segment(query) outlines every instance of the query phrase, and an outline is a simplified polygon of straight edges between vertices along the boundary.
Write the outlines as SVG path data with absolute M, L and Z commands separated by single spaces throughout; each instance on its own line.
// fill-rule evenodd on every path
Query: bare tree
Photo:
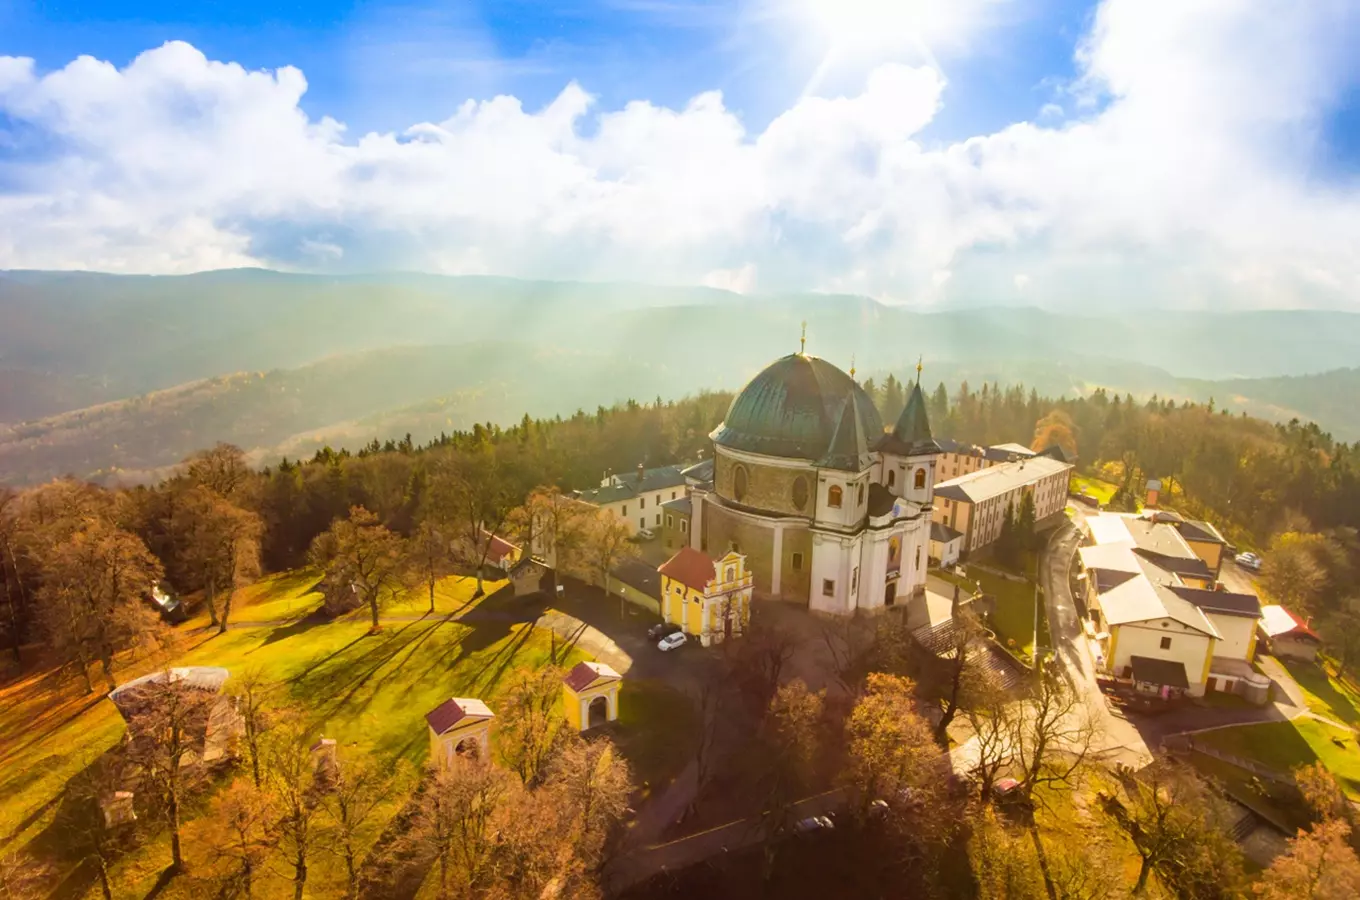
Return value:
M 1032 697 L 1016 706 L 1012 734 L 1012 747 L 1015 760 L 1022 772 L 1021 789 L 1027 799 L 1034 799 L 1034 791 L 1039 785 L 1057 783 L 1070 784 L 1088 762 L 1097 734 L 1094 718 L 1083 697 L 1072 688 L 1057 663 L 1042 665 Z
M 382 605 L 402 590 L 405 557 L 402 539 L 379 522 L 376 516 L 361 506 L 351 507 L 349 519 L 335 521 L 329 530 L 317 537 L 312 546 L 310 556 L 313 564 L 323 569 L 328 589 L 333 593 L 350 592 L 370 608 L 373 632 L 380 630 L 379 610 Z
M 30 855 L 20 851 L 14 850 L 0 852 L 0 900 L 39 900 L 48 896 L 45 883 L 49 874 L 49 868 Z
M 105 806 L 114 800 L 124 781 L 123 773 L 115 757 L 91 761 L 67 785 L 67 797 L 79 806 L 79 813 L 69 818 L 70 824 L 64 835 L 64 849 L 81 855 L 81 859 L 93 868 L 98 880 L 103 900 L 113 900 L 111 867 L 120 853 L 132 845 L 134 829 L 130 821 L 122 821 L 105 815 Z
M 609 594 L 612 572 L 622 561 L 638 556 L 637 545 L 632 540 L 632 532 L 627 524 L 610 513 L 601 510 L 586 520 L 582 532 L 582 560 L 588 568 L 588 574 Z M 620 592 L 620 619 L 624 618 L 626 612 L 624 596 Z
M 235 499 L 249 477 L 250 471 L 241 448 L 228 443 L 219 442 L 212 448 L 200 451 L 187 458 L 182 465 L 183 472 L 191 484 L 202 485 L 221 497 L 230 500 Z
M 519 672 L 498 704 L 500 744 L 505 762 L 530 787 L 536 785 L 546 773 L 547 766 L 564 737 L 564 722 L 558 710 L 561 702 L 564 671 L 557 666 L 548 666 L 529 672 Z
M 542 789 L 570 816 L 568 837 L 571 845 L 571 856 L 584 862 L 588 872 L 598 871 L 605 861 L 609 841 L 621 824 L 633 786 L 631 772 L 627 762 L 606 737 L 587 741 L 577 736 L 570 736 L 552 762 Z
M 476 568 L 477 596 L 484 594 L 483 572 L 493 537 L 500 532 L 517 503 L 510 480 L 495 449 L 485 446 L 440 458 L 436 462 L 422 518 L 453 526 L 461 535 L 460 544 L 467 563 Z
M 585 568 L 580 558 L 584 550 L 586 519 L 595 515 L 597 511 L 581 501 L 563 494 L 551 486 L 540 486 L 532 491 L 526 499 L 524 505 L 512 512 L 509 522 L 516 531 L 523 546 L 531 553 L 541 555 L 551 567 L 568 571 L 578 571 Z
M 874 645 L 875 631 L 861 620 L 850 617 L 841 617 L 823 623 L 821 629 L 824 643 L 831 657 L 837 681 L 846 692 L 853 694 L 855 690 L 854 678 L 860 671 L 867 656 Z
M 1102 796 L 1106 814 L 1128 835 L 1142 861 L 1133 892 L 1143 894 L 1154 871 L 1174 894 L 1199 898 L 1231 897 L 1242 880 L 1241 853 L 1228 835 L 1223 805 L 1198 775 L 1187 766 L 1164 757 L 1124 781 L 1122 791 Z
M 228 628 L 234 591 L 252 581 L 260 575 L 260 541 L 263 531 L 263 522 L 257 514 L 243 509 L 203 485 L 190 488 L 183 501 L 181 516 L 188 528 L 186 559 L 201 572 L 205 591 L 205 601 L 212 621 L 217 624 L 219 633 L 224 633 Z M 220 589 L 224 595 L 224 601 L 219 614 L 216 597 Z
M 317 803 L 319 788 L 316 762 L 308 749 L 300 722 L 291 721 L 274 728 L 265 758 L 264 783 L 276 813 L 272 832 L 274 850 L 286 867 L 294 888 L 294 899 L 299 900 L 304 896 L 313 851 L 318 841 L 316 822 L 319 809 Z
M 409 556 L 412 566 L 412 571 L 428 589 L 429 612 L 434 614 L 436 589 L 440 579 L 451 573 L 451 543 L 444 530 L 437 522 L 427 519 L 420 522 L 409 541 Z
M 746 630 L 743 640 L 724 644 L 727 655 L 727 663 L 733 681 L 754 715 L 764 715 L 779 685 L 784 669 L 795 653 L 797 643 L 789 632 L 758 616 L 753 617 Z
M 966 705 L 968 692 L 982 675 L 977 645 L 984 633 L 981 625 L 971 610 L 961 609 L 954 614 L 949 648 L 944 655 L 941 670 L 933 680 L 941 700 L 942 712 L 935 729 L 935 740 L 943 746 L 947 741 L 948 728 L 962 707 Z
M 99 519 L 89 519 L 65 541 L 52 547 L 43 557 L 43 586 L 40 593 L 39 617 L 53 646 L 64 661 L 78 667 L 88 691 L 93 689 L 87 669 L 97 660 L 110 690 L 117 686 L 113 676 L 116 654 L 148 633 L 154 633 L 154 621 L 141 600 L 161 577 L 161 566 L 138 538 Z
M 1013 698 L 999 690 L 976 696 L 966 713 L 973 736 L 972 741 L 975 748 L 977 761 L 973 768 L 972 773 L 977 782 L 980 798 L 983 803 L 989 803 L 992 798 L 992 790 L 997 778 L 1014 760 L 1014 725 L 1008 707 Z
M 334 838 L 322 847 L 340 856 L 344 863 L 346 874 L 346 896 L 352 900 L 359 895 L 359 855 L 362 848 L 361 837 L 379 807 L 392 797 L 397 785 L 406 781 L 406 773 L 400 766 L 394 773 L 389 767 L 367 756 L 341 760 L 330 780 L 329 789 L 320 795 L 321 810 Z
M 435 774 L 427 786 L 402 845 L 429 854 L 438 867 L 438 897 L 453 897 L 455 887 L 460 894 L 478 888 L 487 880 L 496 840 L 494 824 L 499 810 L 517 786 L 513 775 L 481 761 L 461 760 L 457 764 Z
M 270 712 L 267 702 L 267 696 L 272 686 L 259 668 L 245 670 L 231 680 L 230 690 L 236 701 L 236 709 L 242 724 L 241 738 L 251 770 L 253 784 L 259 789 L 263 786 L 261 769 L 263 750 L 263 736 L 270 723 Z
M 239 779 L 213 799 L 211 812 L 206 821 L 207 832 L 204 842 L 217 864 L 227 868 L 223 878 L 227 884 L 237 888 L 247 898 L 252 897 L 256 873 L 270 849 L 270 829 L 276 817 L 269 795 L 262 791 L 251 781 Z

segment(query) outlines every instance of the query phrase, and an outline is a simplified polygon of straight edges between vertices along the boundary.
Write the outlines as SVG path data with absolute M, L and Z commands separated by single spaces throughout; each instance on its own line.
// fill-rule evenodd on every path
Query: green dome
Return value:
M 884 432 L 881 419 L 870 397 L 850 376 L 825 360 L 801 354 L 794 354 L 777 360 L 754 377 L 734 399 L 723 422 L 712 434 L 713 441 L 720 446 L 771 456 L 816 460 L 827 453 L 848 399 L 854 403 L 866 437 L 871 441 Z

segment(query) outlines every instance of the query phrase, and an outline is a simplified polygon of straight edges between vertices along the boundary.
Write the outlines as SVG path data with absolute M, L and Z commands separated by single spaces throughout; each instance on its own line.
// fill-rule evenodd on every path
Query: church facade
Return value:
M 852 377 L 825 360 L 800 352 L 775 361 L 749 382 L 735 398 L 723 423 L 713 433 L 713 482 L 693 488 L 689 545 L 714 557 L 733 550 L 746 556 L 757 596 L 804 603 L 814 612 L 832 615 L 879 612 L 921 594 L 925 583 L 938 443 L 932 440 L 919 378 L 898 421 L 886 431 L 870 397 Z

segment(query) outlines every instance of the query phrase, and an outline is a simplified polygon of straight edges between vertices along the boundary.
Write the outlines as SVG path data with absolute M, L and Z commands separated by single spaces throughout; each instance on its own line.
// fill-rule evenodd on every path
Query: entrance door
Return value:
M 890 607 L 894 605 L 895 601 L 897 582 L 892 582 L 887 585 L 885 591 L 885 606 Z
M 608 718 L 608 702 L 606 697 L 601 696 L 592 699 L 588 707 L 588 728 L 594 728 L 606 723 Z

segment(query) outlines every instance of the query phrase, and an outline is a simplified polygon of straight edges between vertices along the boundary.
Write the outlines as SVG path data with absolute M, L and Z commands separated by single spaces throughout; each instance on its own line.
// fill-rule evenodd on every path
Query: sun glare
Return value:
M 960 7 L 972 5 L 965 2 L 942 0 L 803 0 L 810 25 L 825 36 L 838 48 L 861 46 L 879 46 L 903 44 L 929 44 L 932 37 L 944 37 L 952 28 L 959 17 Z

